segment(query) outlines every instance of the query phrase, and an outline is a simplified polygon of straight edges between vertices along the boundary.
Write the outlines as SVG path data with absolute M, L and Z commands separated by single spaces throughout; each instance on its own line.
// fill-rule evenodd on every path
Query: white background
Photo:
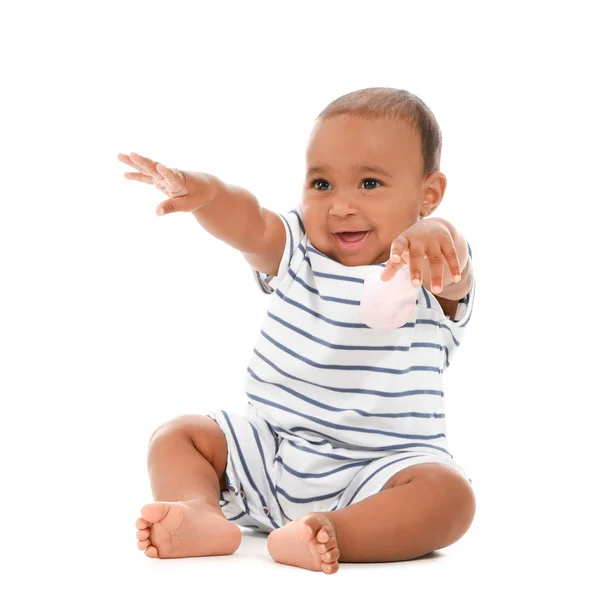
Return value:
M 22 2 L 3 8 L 0 36 L 1 63 L 0 370 L 2 488 L 0 538 L 2 596 L 27 596 L 54 589 L 64 596 L 179 595 L 342 592 L 350 596 L 389 590 L 406 595 L 490 596 L 569 589 L 577 596 L 597 595 L 598 479 L 598 141 L 598 37 L 591 2 L 369 2 L 115 2 Z M 259 291 L 242 256 L 204 232 L 190 214 L 154 215 L 162 196 L 155 188 L 125 179 L 117 153 L 135 151 L 177 168 L 208 172 L 251 190 L 267 208 L 284 212 L 299 201 L 307 139 L 314 118 L 330 101 L 347 92 L 372 85 L 404 88 L 421 97 L 435 113 L 443 133 L 442 169 L 449 183 L 437 215 L 451 220 L 471 242 L 478 295 L 469 329 L 445 379 L 449 435 L 454 456 L 470 471 L 478 501 L 477 517 L 466 537 L 433 558 L 398 564 L 345 565 L 331 577 L 271 563 L 264 538 L 247 532 L 239 552 L 231 557 L 163 561 L 148 559 L 136 549 L 134 522 L 142 505 L 151 500 L 145 462 L 148 437 L 158 425 L 177 414 L 244 408 L 243 377 L 269 299 Z

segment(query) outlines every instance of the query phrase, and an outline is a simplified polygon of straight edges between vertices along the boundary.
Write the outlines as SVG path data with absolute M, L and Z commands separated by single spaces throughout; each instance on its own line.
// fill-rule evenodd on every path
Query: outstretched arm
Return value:
M 255 196 L 243 188 L 226 184 L 215 177 L 209 175 L 213 188 L 213 200 L 193 212 L 196 219 L 210 234 L 239 250 L 254 269 L 266 274 L 276 275 L 285 245 L 285 230 L 281 219 L 273 212 L 261 206 Z
M 255 196 L 243 188 L 227 184 L 211 174 L 177 170 L 168 167 L 151 159 L 132 152 L 130 155 L 119 154 L 118 159 L 138 171 L 125 173 L 126 178 L 153 185 L 169 197 L 158 205 L 156 211 L 159 216 L 175 212 L 192 212 L 200 225 L 212 235 L 239 250 L 254 269 L 267 274 L 276 275 L 286 241 L 284 226 L 279 217 L 274 213 L 260 206 Z

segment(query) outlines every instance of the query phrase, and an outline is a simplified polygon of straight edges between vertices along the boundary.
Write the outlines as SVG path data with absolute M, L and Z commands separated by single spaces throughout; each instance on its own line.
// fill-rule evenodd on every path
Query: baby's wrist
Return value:
M 216 177 L 207 173 L 197 172 L 183 171 L 189 191 L 189 196 L 195 199 L 197 204 L 197 209 L 202 208 L 213 201 L 220 193 L 224 186 L 223 182 Z

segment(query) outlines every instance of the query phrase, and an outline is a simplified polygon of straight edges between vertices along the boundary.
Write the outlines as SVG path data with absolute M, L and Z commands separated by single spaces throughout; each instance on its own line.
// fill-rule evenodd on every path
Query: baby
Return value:
M 436 118 L 419 98 L 401 89 L 373 88 L 352 92 L 332 102 L 317 118 L 307 151 L 306 177 L 301 205 L 282 215 L 261 207 L 254 195 L 208 174 L 176 170 L 134 153 L 117 157 L 136 171 L 124 173 L 128 179 L 153 184 L 169 197 L 157 207 L 157 214 L 191 212 L 206 231 L 239 250 L 254 270 L 262 290 L 273 294 L 248 368 L 245 389 L 248 401 L 244 415 L 222 410 L 176 418 L 159 427 L 149 441 L 148 468 L 155 503 L 144 506 L 136 522 L 138 546 L 149 557 L 167 558 L 233 554 L 242 542 L 241 526 L 266 532 L 269 554 L 277 562 L 331 574 L 337 572 L 340 562 L 380 562 L 413 559 L 454 543 L 466 533 L 474 518 L 475 500 L 468 474 L 451 456 L 446 432 L 442 376 L 459 344 L 472 311 L 475 287 L 470 245 L 450 222 L 430 216 L 442 201 L 447 181 L 440 169 L 441 135 Z M 399 320 L 393 310 L 375 327 L 366 315 L 386 302 L 367 304 L 368 284 L 382 297 L 410 305 Z

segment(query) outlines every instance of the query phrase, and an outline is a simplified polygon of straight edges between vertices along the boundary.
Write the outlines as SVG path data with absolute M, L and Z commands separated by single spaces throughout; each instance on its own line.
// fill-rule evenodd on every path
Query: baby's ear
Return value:
M 431 215 L 437 208 L 442 201 L 447 184 L 447 180 L 444 174 L 438 171 L 437 171 L 429 175 L 424 185 L 423 196 L 421 203 L 421 214 L 425 217 Z
M 437 205 L 432 205 L 430 202 L 424 201 L 421 206 L 420 216 L 421 216 L 420 220 L 424 219 L 429 216 L 434 212 L 437 207 Z

